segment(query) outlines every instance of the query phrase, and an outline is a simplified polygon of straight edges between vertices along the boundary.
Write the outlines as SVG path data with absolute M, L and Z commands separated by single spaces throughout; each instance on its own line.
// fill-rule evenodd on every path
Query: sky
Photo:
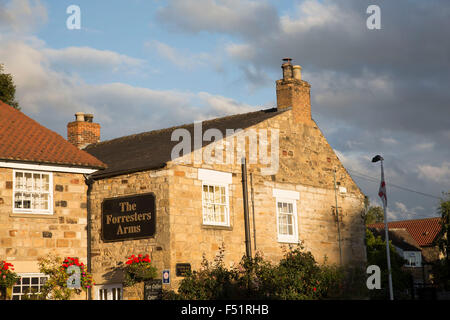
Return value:
M 388 220 L 414 219 L 438 216 L 439 198 L 450 189 L 450 0 L 399 0 L 393 1 L 367 0 L 182 0 L 76 1 L 0 0 L 0 61 L 13 76 L 17 88 L 16 97 L 23 112 L 43 125 L 66 137 L 66 124 L 74 119 L 75 112 L 90 112 L 102 127 L 102 140 L 223 116 L 276 107 L 275 81 L 281 78 L 281 59 L 287 56 L 302 67 L 302 78 L 311 84 L 312 116 L 344 165 L 373 205 L 381 205 L 378 194 L 380 166 L 371 162 L 373 155 L 383 155 L 388 197 Z M 380 7 L 381 29 L 368 29 L 367 20 L 373 13 L 366 10 L 371 4 Z M 66 11 L 71 4 L 80 7 L 80 29 L 69 29 L 66 24 L 72 13 Z

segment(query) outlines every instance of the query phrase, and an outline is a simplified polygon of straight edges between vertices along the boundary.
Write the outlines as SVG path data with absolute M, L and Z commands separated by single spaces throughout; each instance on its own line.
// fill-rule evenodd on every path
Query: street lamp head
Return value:
M 384 160 L 380 155 L 376 155 L 372 160 L 372 162 L 377 162 L 381 160 L 381 161 Z

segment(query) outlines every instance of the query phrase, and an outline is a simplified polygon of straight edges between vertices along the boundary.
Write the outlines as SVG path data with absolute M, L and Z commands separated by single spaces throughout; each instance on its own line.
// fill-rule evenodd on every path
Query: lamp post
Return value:
M 384 214 L 385 232 L 386 248 L 387 258 L 388 274 L 389 290 L 390 296 L 390 300 L 394 300 L 393 292 L 392 277 L 390 258 L 389 240 L 388 229 L 387 215 L 386 211 L 387 203 L 386 188 L 384 176 L 383 161 L 384 160 L 380 155 L 376 155 L 372 160 L 373 163 L 380 161 L 381 165 L 381 182 L 379 191 L 379 195 L 382 201 L 383 205 Z

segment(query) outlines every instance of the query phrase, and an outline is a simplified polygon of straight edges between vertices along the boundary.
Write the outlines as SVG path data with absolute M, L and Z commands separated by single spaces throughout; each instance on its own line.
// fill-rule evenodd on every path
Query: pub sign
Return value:
M 152 192 L 146 194 L 105 199 L 102 203 L 102 240 L 106 242 L 113 241 L 130 240 L 154 237 L 156 224 L 155 213 L 155 196 Z

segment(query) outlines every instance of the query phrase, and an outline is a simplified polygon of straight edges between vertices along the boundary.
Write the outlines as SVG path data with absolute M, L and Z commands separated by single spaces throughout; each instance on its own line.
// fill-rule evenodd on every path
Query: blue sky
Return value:
M 393 184 L 439 197 L 442 191 L 450 191 L 450 93 L 448 89 L 450 82 L 450 3 L 446 0 L 415 1 L 409 0 L 388 1 L 384 0 L 295 0 L 291 1 L 249 0 L 60 1 L 30 0 L 0 0 L 0 61 L 13 76 L 17 87 L 17 96 L 23 112 L 55 131 L 66 137 L 66 124 L 74 119 L 74 112 L 94 112 L 94 120 L 102 125 L 102 140 L 210 118 L 268 108 L 276 105 L 275 81 L 281 77 L 281 58 L 288 56 L 303 67 L 302 77 L 311 84 L 312 115 L 343 163 L 353 175 L 354 179 L 374 204 L 381 204 L 377 196 L 378 183 L 360 177 L 364 175 L 379 178 L 379 167 L 369 161 L 374 154 L 383 154 L 385 161 L 390 219 L 408 219 L 435 216 L 438 199 L 392 187 Z M 368 30 L 366 8 L 372 4 L 380 5 L 382 30 Z M 66 8 L 73 3 L 81 8 L 81 30 L 68 30 Z

